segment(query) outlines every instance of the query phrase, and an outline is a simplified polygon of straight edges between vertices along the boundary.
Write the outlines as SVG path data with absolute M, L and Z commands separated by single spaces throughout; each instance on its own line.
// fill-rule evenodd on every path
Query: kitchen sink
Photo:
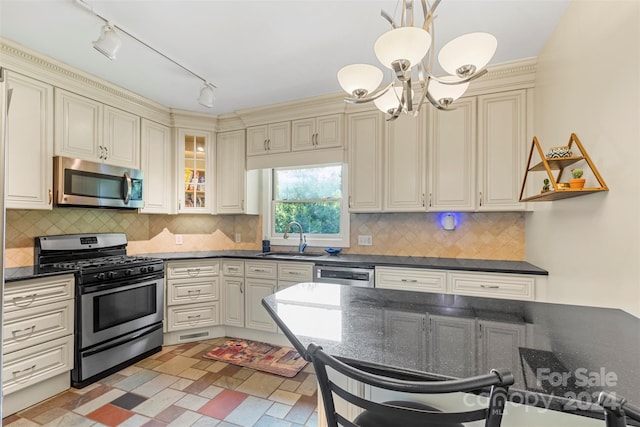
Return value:
M 278 258 L 295 259 L 299 259 L 312 258 L 319 257 L 325 255 L 321 253 L 309 253 L 287 252 L 269 252 L 263 253 L 256 254 L 256 257 L 267 258 Z

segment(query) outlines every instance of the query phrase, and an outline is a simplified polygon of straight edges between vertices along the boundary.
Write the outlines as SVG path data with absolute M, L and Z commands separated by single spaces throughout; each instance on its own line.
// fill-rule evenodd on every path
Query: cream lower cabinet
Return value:
M 166 332 L 189 330 L 213 326 L 220 324 L 219 260 L 195 260 L 191 261 L 168 262 L 166 268 Z
M 221 281 L 223 306 L 222 309 L 222 323 L 230 326 L 245 327 L 245 292 L 244 261 L 240 260 L 230 260 L 224 259 L 221 261 L 222 269 Z
M 278 269 L 277 262 L 261 261 L 246 261 L 245 264 L 245 327 L 251 329 L 269 332 L 277 332 L 277 328 L 274 321 L 264 308 L 261 302 L 263 298 L 276 292 L 277 287 Z
M 425 292 L 446 293 L 462 295 L 496 298 L 527 300 L 536 300 L 536 276 L 522 274 L 490 273 L 467 271 L 437 270 L 394 267 L 375 267 L 375 286 L 379 288 Z
M 5 202 L 7 208 L 52 210 L 53 184 L 53 90 L 52 86 L 11 71 L 6 71 L 7 88 L 13 91 L 7 119 L 6 132 L 7 143 L 6 154 L 6 177 Z
M 74 275 L 61 275 L 6 283 L 4 289 L 3 356 L 2 376 L 3 408 L 3 416 L 7 416 L 48 398 L 69 388 L 70 380 L 69 372 L 73 367 L 74 299 Z
M 176 205 L 174 198 L 175 178 L 175 166 L 173 160 L 173 153 L 170 128 L 143 118 L 141 124 L 141 168 L 144 174 L 143 191 L 144 207 L 140 212 L 154 214 L 174 214 Z

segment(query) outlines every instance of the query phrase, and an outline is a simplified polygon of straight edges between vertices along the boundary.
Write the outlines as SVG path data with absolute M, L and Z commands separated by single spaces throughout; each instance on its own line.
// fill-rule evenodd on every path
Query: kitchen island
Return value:
M 602 426 L 602 408 L 596 404 L 599 393 L 604 390 L 626 398 L 630 406 L 640 404 L 640 319 L 621 310 L 443 294 L 364 288 L 318 283 L 301 283 L 264 298 L 263 304 L 298 352 L 304 356 L 311 341 L 320 345 L 329 353 L 351 364 L 368 369 L 381 370 L 401 377 L 439 379 L 471 376 L 489 372 L 493 368 L 507 368 L 514 374 L 515 383 L 510 390 L 511 416 L 508 411 L 503 425 L 529 425 L 521 419 L 514 422 L 518 412 L 533 412 L 541 418 L 530 425 L 559 425 L 544 423 L 552 418 L 564 425 Z M 556 419 L 569 413 L 574 422 Z M 628 420 L 629 425 L 640 425 L 637 421 Z

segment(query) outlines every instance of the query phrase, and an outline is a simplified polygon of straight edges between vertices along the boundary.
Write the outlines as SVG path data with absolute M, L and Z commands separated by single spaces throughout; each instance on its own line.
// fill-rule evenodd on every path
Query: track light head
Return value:
M 121 46 L 122 42 L 119 36 L 115 31 L 113 27 L 107 22 L 102 28 L 101 34 L 98 40 L 93 42 L 94 48 L 101 53 L 111 60 L 116 59 L 116 54 Z
M 200 91 L 200 95 L 198 98 L 198 103 L 208 108 L 212 108 L 215 100 L 214 95 L 214 89 L 212 85 L 205 81 L 204 85 Z

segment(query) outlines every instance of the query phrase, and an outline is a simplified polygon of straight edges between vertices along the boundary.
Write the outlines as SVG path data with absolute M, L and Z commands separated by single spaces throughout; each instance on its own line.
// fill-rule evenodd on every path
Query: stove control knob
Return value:
M 124 271 L 124 275 L 127 276 L 128 276 L 132 275 L 133 271 L 132 269 L 127 269 Z
M 107 273 L 107 278 L 112 279 L 116 277 L 116 273 L 111 271 Z
M 153 272 L 155 269 L 155 267 L 153 266 L 149 266 L 148 268 L 148 272 Z
M 105 277 L 105 273 L 98 273 L 96 277 L 99 280 L 104 280 L 106 276 Z
M 142 273 L 146 273 L 147 271 L 147 267 L 140 267 L 140 272 Z

